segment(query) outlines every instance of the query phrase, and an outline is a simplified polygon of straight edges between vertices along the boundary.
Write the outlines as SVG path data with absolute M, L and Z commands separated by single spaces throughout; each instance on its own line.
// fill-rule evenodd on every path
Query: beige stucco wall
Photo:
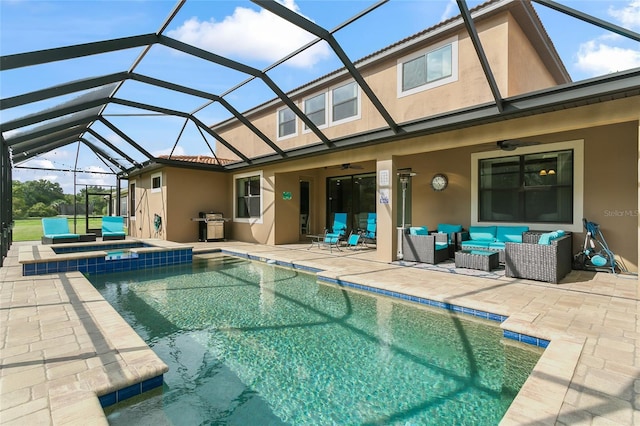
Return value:
M 407 50 L 398 51 L 379 62 L 360 66 L 359 71 L 395 122 L 400 124 L 441 113 L 490 102 L 494 99 L 471 39 L 463 28 L 456 33 L 446 32 L 433 39 Z M 511 14 L 506 11 L 476 23 L 476 27 L 501 96 L 505 97 L 520 94 L 527 91 L 550 87 L 556 84 Z M 458 80 L 407 96 L 398 97 L 398 61 L 413 53 L 445 41 L 454 39 L 458 40 Z M 246 115 L 256 127 L 283 150 L 320 142 L 318 136 L 311 132 L 303 130 L 305 124 L 297 118 L 297 136 L 277 140 L 277 110 L 285 105 L 278 103 L 268 109 Z M 360 118 L 320 129 L 329 140 L 363 132 L 389 127 L 365 94 L 360 92 Z M 250 130 L 238 122 L 230 122 L 216 128 L 222 137 L 238 148 L 248 157 L 270 154 L 274 151 Z M 323 88 L 316 88 L 296 94 L 292 99 L 302 111 L 304 99 L 351 81 L 348 75 L 328 82 Z M 221 144 L 218 148 L 218 155 L 223 158 L 237 159 L 236 155 Z
M 224 217 L 231 218 L 231 180 L 229 175 L 225 173 L 186 169 L 166 168 L 166 184 L 168 188 L 168 208 L 166 214 L 167 239 L 178 242 L 198 241 L 198 223 L 190 220 L 192 218 L 197 218 L 199 212 L 222 212 Z M 231 238 L 232 228 L 228 222 L 225 226 L 225 238 Z
M 154 171 L 143 174 L 129 180 L 129 184 L 135 183 L 135 211 L 130 211 L 129 224 L 129 235 L 140 238 L 152 238 L 156 236 L 154 225 L 154 214 L 159 214 L 164 217 L 165 209 L 164 201 L 167 195 L 167 189 L 164 183 L 164 176 L 162 177 L 163 181 L 163 185 L 158 192 L 151 192 L 151 176 L 159 172 L 155 169 Z M 157 237 L 164 238 L 160 233 Z
M 508 44 L 505 48 L 508 53 L 508 92 L 509 96 L 519 94 L 526 93 L 554 86 L 553 78 L 544 64 L 536 53 L 530 41 L 520 26 L 518 26 L 513 17 L 509 17 Z
M 190 220 L 198 217 L 199 211 L 208 211 L 222 212 L 226 217 L 230 217 L 231 205 L 231 177 L 225 173 L 167 167 L 163 168 L 139 175 L 129 181 L 136 183 L 136 211 L 135 218 L 131 218 L 130 235 L 135 237 L 146 238 L 160 238 L 178 242 L 192 242 L 198 240 L 198 223 Z M 151 192 L 151 176 L 162 172 L 162 186 L 160 192 Z M 154 214 L 159 214 L 162 220 L 162 227 L 156 235 L 154 223 Z M 231 232 L 230 224 L 225 230 Z

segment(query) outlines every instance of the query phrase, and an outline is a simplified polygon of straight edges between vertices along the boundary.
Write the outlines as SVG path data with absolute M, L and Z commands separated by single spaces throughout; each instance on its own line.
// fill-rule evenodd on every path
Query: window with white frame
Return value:
M 449 40 L 405 57 L 398 60 L 398 92 L 399 96 L 405 96 L 446 84 L 457 80 L 458 69 L 457 50 L 458 52 L 457 39 L 449 39 Z
M 151 192 L 154 193 L 159 192 L 161 191 L 162 183 L 162 173 L 156 173 L 151 175 Z
M 285 108 L 278 110 L 278 139 L 289 137 L 295 135 L 297 131 L 296 126 L 296 116 L 293 111 L 289 108 Z
M 478 211 L 478 221 L 541 223 L 571 223 L 573 216 L 573 149 L 559 151 L 536 153 L 484 159 L 479 160 Z
M 326 92 L 311 97 L 304 100 L 304 111 L 308 118 L 319 128 L 326 127 L 327 123 L 327 96 Z M 308 130 L 308 127 L 305 123 L 305 130 Z
M 234 190 L 235 194 L 235 219 L 252 219 L 261 217 L 262 183 L 262 176 L 259 172 L 258 174 L 241 175 L 236 177 Z
M 360 104 L 359 87 L 356 82 L 353 82 L 331 89 L 331 108 L 332 114 L 331 121 L 334 123 L 341 121 L 359 118 L 360 114 Z
M 582 225 L 584 193 L 584 140 L 574 140 L 570 141 L 521 147 L 516 151 L 494 151 L 471 153 L 471 198 L 471 225 L 486 224 L 529 224 L 540 230 L 553 230 L 582 231 Z

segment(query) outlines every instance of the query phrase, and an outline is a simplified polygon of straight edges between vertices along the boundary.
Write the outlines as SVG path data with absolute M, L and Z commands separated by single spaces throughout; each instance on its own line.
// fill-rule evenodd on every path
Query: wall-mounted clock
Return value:
M 446 175 L 440 173 L 436 173 L 432 178 L 431 182 L 431 186 L 434 191 L 442 191 L 447 188 L 448 183 L 448 179 Z

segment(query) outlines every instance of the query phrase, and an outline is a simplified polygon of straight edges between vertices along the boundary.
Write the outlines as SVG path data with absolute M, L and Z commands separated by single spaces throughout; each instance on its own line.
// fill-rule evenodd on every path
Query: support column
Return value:
M 376 204 L 377 220 L 376 236 L 377 246 L 377 260 L 385 262 L 391 262 L 396 259 L 397 245 L 397 214 L 396 210 L 397 202 L 397 180 L 396 176 L 397 170 L 393 157 L 377 160 Z
M 637 211 L 640 212 L 640 116 L 638 118 L 638 139 L 637 143 L 638 155 L 638 209 Z M 637 228 L 637 250 L 638 256 L 636 264 L 640 273 L 640 213 L 636 217 L 638 223 Z

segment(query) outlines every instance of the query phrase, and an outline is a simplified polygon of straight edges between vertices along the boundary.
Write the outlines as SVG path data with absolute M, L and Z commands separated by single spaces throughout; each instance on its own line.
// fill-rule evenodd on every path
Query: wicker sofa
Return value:
M 541 233 L 525 232 L 522 243 L 514 243 L 506 242 L 505 247 L 505 276 L 528 279 L 553 283 L 557 283 L 572 270 L 572 237 L 570 233 L 551 240 L 548 244 L 540 244 Z
M 445 233 L 433 233 L 429 234 L 426 227 L 414 227 L 405 229 L 402 242 L 403 256 L 403 260 L 425 263 L 434 264 L 447 260 L 449 257 L 449 250 L 448 235 Z
M 501 264 L 505 263 L 505 247 L 506 243 L 518 243 L 522 242 L 523 233 L 529 231 L 529 226 L 470 226 L 468 231 L 458 233 L 457 241 L 459 242 L 460 249 L 473 250 L 479 249 L 486 250 L 495 251 L 499 253 L 499 261 Z

